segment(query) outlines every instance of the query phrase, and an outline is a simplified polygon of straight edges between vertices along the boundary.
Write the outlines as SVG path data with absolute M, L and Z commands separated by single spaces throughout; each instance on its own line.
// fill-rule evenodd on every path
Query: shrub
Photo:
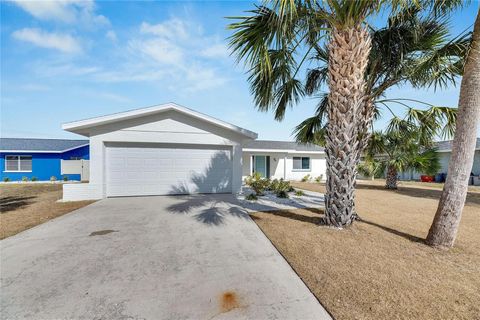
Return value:
M 288 192 L 283 190 L 282 190 L 278 192 L 277 191 L 276 196 L 279 198 L 289 198 Z
M 304 176 L 301 180 L 303 182 L 308 182 L 312 179 L 311 178 L 310 174 L 308 174 Z
M 247 195 L 245 199 L 251 201 L 259 200 L 258 199 L 258 197 L 253 193 L 251 193 Z
M 24 176 L 23 175 L 22 180 L 23 182 L 27 182 L 28 181 L 28 177 Z
M 37 177 L 33 176 L 31 179 L 31 181 L 36 181 L 39 179 Z
M 315 178 L 315 180 L 318 184 L 319 183 L 323 180 L 323 175 L 322 174 L 318 176 Z
M 303 196 L 306 194 L 301 190 L 297 190 L 295 193 L 296 196 Z
M 245 183 L 250 187 L 253 189 L 257 196 L 263 195 L 263 194 L 267 187 L 269 187 L 270 183 L 269 179 L 262 178 L 260 174 L 261 173 L 254 173 L 253 175 L 249 176 L 245 179 Z
M 270 190 L 274 192 L 276 191 L 278 187 L 279 181 L 278 179 L 273 179 L 270 183 L 269 187 L 267 188 Z
M 64 175 L 66 176 L 63 176 L 63 181 L 69 181 L 69 180 L 68 176 Z
M 57 180 L 56 176 L 51 176 L 50 178 L 50 182 L 51 181 L 53 182 Z
M 288 198 L 288 192 L 289 192 L 293 189 L 289 181 L 286 181 L 282 179 L 279 179 L 275 185 L 275 189 L 273 190 L 277 196 L 277 197 L 282 198 Z
M 9 182 L 10 180 L 10 178 L 8 177 L 4 177 L 3 180 L 5 182 Z

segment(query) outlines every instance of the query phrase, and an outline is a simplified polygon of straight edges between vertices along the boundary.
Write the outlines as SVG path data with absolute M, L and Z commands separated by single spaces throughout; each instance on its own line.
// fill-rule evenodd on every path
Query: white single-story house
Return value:
M 67 123 L 62 126 L 63 129 L 89 138 L 90 156 L 90 176 L 89 183 L 63 185 L 63 200 L 69 201 L 121 196 L 135 196 L 204 193 L 236 193 L 240 191 L 243 177 L 253 172 L 259 172 L 264 176 L 297 180 L 309 173 L 313 178 L 325 174 L 325 162 L 323 148 L 311 145 L 301 145 L 289 142 L 255 141 L 257 134 L 253 132 L 173 103 L 161 105 Z

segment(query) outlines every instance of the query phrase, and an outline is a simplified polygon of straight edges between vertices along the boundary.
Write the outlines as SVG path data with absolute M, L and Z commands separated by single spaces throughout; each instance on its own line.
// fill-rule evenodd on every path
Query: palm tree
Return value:
M 231 48 L 240 60 L 245 60 L 251 67 L 249 80 L 257 107 L 261 110 L 275 109 L 275 118 L 280 121 L 284 116 L 286 107 L 297 103 L 305 93 L 303 85 L 297 77 L 309 55 L 327 35 L 330 54 L 328 73 L 330 91 L 327 109 L 329 121 L 327 128 L 326 148 L 327 160 L 327 189 L 325 197 L 326 212 L 325 217 L 326 224 L 341 227 L 351 224 L 355 214 L 354 203 L 355 162 L 357 151 L 359 133 L 365 122 L 363 118 L 370 112 L 371 104 L 365 95 L 365 81 L 364 76 L 371 44 L 370 36 L 364 23 L 366 18 L 379 10 L 383 1 L 364 0 L 356 1 L 328 0 L 324 2 L 310 1 L 275 1 L 269 6 L 267 2 L 251 11 L 254 16 L 244 17 L 236 17 L 241 21 L 230 25 L 235 32 L 231 38 Z
M 373 133 L 368 144 L 364 161 L 359 166 L 359 170 L 362 174 L 375 176 L 386 172 L 386 181 L 385 188 L 390 189 L 397 189 L 398 172 L 413 170 L 431 175 L 437 173 L 440 168 L 439 158 L 438 154 L 433 146 L 433 141 L 423 138 L 423 128 L 414 126 L 409 122 L 402 119 L 398 125 L 392 125 L 384 132 L 378 131 Z
M 452 247 L 455 240 L 463 209 L 466 197 L 468 185 L 468 181 L 473 162 L 476 139 L 476 132 L 480 122 L 480 11 L 479 9 L 474 27 L 471 46 L 466 61 L 465 68 L 460 90 L 459 106 L 458 110 L 457 129 L 454 138 L 452 148 L 452 153 L 449 165 L 447 177 L 437 211 L 427 237 L 427 243 L 433 246 L 448 247 Z
M 366 94 L 373 103 L 373 119 L 379 118 L 383 109 L 390 113 L 394 117 L 399 117 L 399 113 L 408 113 L 408 118 L 426 130 L 438 132 L 444 137 L 452 136 L 455 128 L 455 113 L 453 108 L 434 106 L 425 102 L 408 99 L 385 99 L 386 91 L 392 87 L 409 84 L 416 88 L 432 86 L 442 88 L 456 83 L 457 78 L 462 75 L 464 60 L 471 38 L 470 33 L 463 33 L 453 39 L 449 39 L 448 25 L 450 21 L 443 15 L 425 15 L 418 7 L 414 6 L 403 9 L 396 15 L 390 18 L 386 27 L 376 29 L 371 26 L 370 31 L 372 43 L 367 70 L 365 75 L 367 84 Z M 328 80 L 328 50 L 324 47 L 317 49 L 317 53 L 311 58 L 321 66 L 308 70 L 305 86 L 306 94 L 320 98 L 315 114 L 298 125 L 294 131 L 297 141 L 305 143 L 309 142 L 325 145 L 328 94 L 320 92 Z M 428 110 L 414 109 L 411 105 L 420 105 L 429 106 Z M 369 136 L 368 132 L 364 132 L 364 139 L 361 147 L 365 147 Z M 395 106 L 399 106 L 402 110 L 396 110 Z M 443 127 L 443 131 L 439 131 L 439 127 Z
M 372 120 L 374 113 L 373 101 L 367 93 L 368 84 L 364 76 L 367 68 L 371 46 L 371 38 L 365 20 L 387 4 L 395 8 L 401 1 L 390 2 L 370 0 L 348 1 L 337 0 L 315 1 L 282 1 L 266 2 L 251 11 L 252 16 L 236 17 L 239 21 L 228 26 L 235 31 L 229 43 L 238 60 L 244 60 L 249 66 L 249 80 L 256 105 L 262 111 L 275 110 L 275 119 L 282 120 L 287 107 L 295 104 L 308 92 L 298 77 L 304 69 L 304 64 L 313 53 L 321 53 L 321 41 L 328 41 L 328 67 L 324 73 L 328 82 L 329 92 L 325 107 L 328 122 L 325 128 L 326 133 L 327 177 L 325 200 L 325 223 L 337 227 L 343 227 L 351 224 L 355 217 L 354 194 L 356 167 L 362 149 L 368 140 L 367 129 Z

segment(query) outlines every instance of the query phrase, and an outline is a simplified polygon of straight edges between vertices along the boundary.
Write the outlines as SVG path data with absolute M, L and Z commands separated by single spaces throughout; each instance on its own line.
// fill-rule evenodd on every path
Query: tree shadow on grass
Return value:
M 420 243 L 424 243 L 425 239 L 406 233 L 395 229 L 378 224 L 374 222 L 363 219 L 358 222 L 363 223 L 377 227 L 385 231 L 400 237 L 402 237 L 410 241 Z
M 169 212 L 177 214 L 193 214 L 193 218 L 199 222 L 213 226 L 219 226 L 225 223 L 226 217 L 231 217 L 249 219 L 247 211 L 242 208 L 240 203 L 235 196 L 229 193 L 231 189 L 232 168 L 230 158 L 227 153 L 220 151 L 213 156 L 207 169 L 202 173 L 192 173 L 189 180 L 171 188 L 170 194 L 174 195 L 196 193 L 191 195 L 177 196 L 182 202 L 171 205 L 167 208 Z
M 17 197 L 13 196 L 8 196 L 10 197 L 4 197 L 0 198 L 0 213 L 5 213 L 11 211 L 13 211 L 26 206 L 34 202 L 30 200 L 36 198 L 36 196 Z
M 395 190 L 388 190 L 384 188 L 384 186 L 377 185 L 357 184 L 355 189 L 375 190 L 379 190 L 389 192 L 393 192 L 402 195 L 419 198 L 426 198 L 430 199 L 439 200 L 443 190 L 426 189 L 404 186 L 400 186 Z M 480 205 L 480 194 L 478 193 L 468 192 L 465 204 L 468 205 Z
M 323 210 L 311 208 L 302 209 L 310 212 L 316 214 L 315 216 L 311 216 L 302 214 L 291 210 L 265 211 L 260 211 L 260 214 L 272 215 L 290 219 L 302 222 L 311 223 L 317 225 L 324 225 Z M 251 217 L 255 220 L 260 220 L 262 218 L 254 215 Z
M 287 210 L 272 211 L 260 212 L 260 215 L 254 215 L 251 217 L 255 220 L 262 220 L 261 215 L 272 215 L 290 219 L 302 222 L 311 223 L 318 226 L 324 225 L 324 211 L 319 209 L 303 209 L 315 214 L 315 216 L 308 215 L 302 214 L 297 211 Z M 382 229 L 382 230 L 404 238 L 410 241 L 414 242 L 423 243 L 425 239 L 412 235 L 406 233 L 389 227 L 384 226 L 368 220 L 362 219 L 354 223 L 364 223 Z

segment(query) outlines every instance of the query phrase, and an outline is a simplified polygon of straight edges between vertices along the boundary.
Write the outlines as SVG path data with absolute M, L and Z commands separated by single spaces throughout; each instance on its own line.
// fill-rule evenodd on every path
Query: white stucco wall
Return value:
M 251 156 L 254 155 L 270 156 L 270 179 L 278 179 L 283 178 L 287 180 L 300 180 L 309 173 L 313 179 L 321 175 L 322 175 L 324 180 L 326 177 L 326 165 L 325 154 L 320 154 L 298 153 L 293 154 L 289 153 L 275 153 L 253 152 L 249 152 L 243 151 L 243 158 L 242 179 L 245 179 L 251 172 Z M 293 168 L 293 157 L 310 157 L 311 166 L 310 170 L 294 171 Z
M 190 145 L 218 145 L 231 147 L 232 153 L 232 192 L 239 192 L 242 184 L 242 150 L 241 146 L 245 138 L 244 136 L 231 130 L 225 129 L 210 123 L 173 111 L 169 111 L 154 115 L 112 123 L 97 127 L 91 130 L 90 135 L 90 180 L 89 184 L 76 185 L 74 188 L 64 184 L 64 200 L 68 201 L 77 200 L 83 200 L 87 198 L 97 199 L 106 197 L 106 187 L 105 166 L 106 144 L 119 142 L 126 143 L 153 143 L 159 145 L 179 147 L 183 144 Z

